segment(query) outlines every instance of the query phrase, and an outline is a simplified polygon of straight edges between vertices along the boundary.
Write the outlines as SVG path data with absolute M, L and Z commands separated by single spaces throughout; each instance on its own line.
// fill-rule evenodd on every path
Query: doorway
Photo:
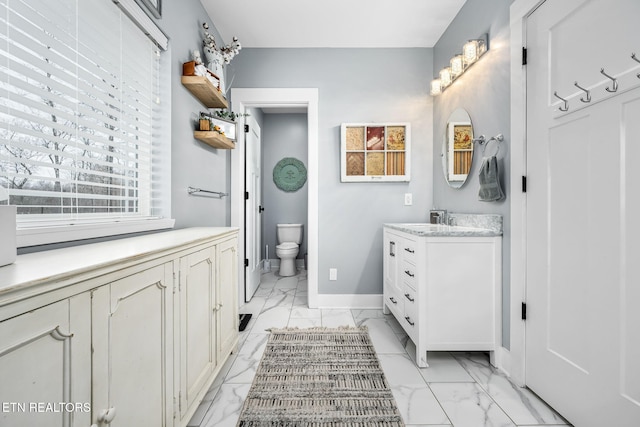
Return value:
M 287 88 L 283 89 L 265 88 L 235 88 L 230 91 L 234 111 L 244 111 L 248 108 L 295 108 L 306 107 L 307 115 L 307 142 L 308 146 L 307 175 L 308 196 L 307 201 L 307 229 L 303 232 L 307 243 L 308 306 L 312 308 L 317 307 L 318 291 L 318 277 L 317 273 L 318 257 L 318 104 L 318 92 L 316 88 L 295 89 Z M 231 162 L 231 225 L 239 228 L 239 240 L 238 245 L 240 257 L 244 257 L 246 247 L 245 242 L 247 238 L 246 234 L 249 229 L 245 229 L 245 204 L 244 193 L 246 173 L 245 158 L 245 132 L 239 132 L 236 149 L 232 151 Z M 238 293 L 241 304 L 245 299 L 245 263 L 240 260 L 238 273 L 239 281 Z M 239 124 L 242 129 L 245 123 L 241 120 Z

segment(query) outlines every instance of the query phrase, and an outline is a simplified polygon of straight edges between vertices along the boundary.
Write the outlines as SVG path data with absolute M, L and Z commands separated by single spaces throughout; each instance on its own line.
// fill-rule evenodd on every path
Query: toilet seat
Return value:
M 284 242 L 276 246 L 276 249 L 285 250 L 298 249 L 299 245 L 293 242 Z

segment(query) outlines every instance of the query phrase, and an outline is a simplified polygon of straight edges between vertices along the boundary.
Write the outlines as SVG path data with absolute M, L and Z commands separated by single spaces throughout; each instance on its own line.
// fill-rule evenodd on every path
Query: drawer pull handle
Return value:
M 408 293 L 404 294 L 404 295 L 410 302 L 414 302 L 414 298 L 411 298 L 410 294 Z
M 405 274 L 409 276 L 410 277 L 415 277 L 415 275 L 409 270 L 405 270 Z
M 412 322 L 409 316 L 406 316 L 405 319 L 411 326 L 414 326 L 415 324 L 415 322 Z
M 390 300 L 393 304 L 397 304 L 397 301 L 392 297 L 389 298 Z
M 412 254 L 416 252 L 412 249 L 410 248 L 405 248 L 405 251 L 409 253 L 413 253 Z

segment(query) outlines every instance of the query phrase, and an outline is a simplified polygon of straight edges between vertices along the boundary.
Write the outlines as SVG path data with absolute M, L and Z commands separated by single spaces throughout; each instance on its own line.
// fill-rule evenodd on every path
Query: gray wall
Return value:
M 187 195 L 187 187 L 192 186 L 214 191 L 230 192 L 230 150 L 216 149 L 194 139 L 193 134 L 199 112 L 208 110 L 181 84 L 182 63 L 191 60 L 191 52 L 202 46 L 202 23 L 206 19 L 210 27 L 209 31 L 216 35 L 217 39 L 221 44 L 220 37 L 201 4 L 198 0 L 163 1 L 163 17 L 156 22 L 170 38 L 170 50 L 172 61 L 172 74 L 171 81 L 172 95 L 171 106 L 172 148 L 171 157 L 172 183 L 171 187 L 172 207 L 172 215 L 176 220 L 176 228 L 195 226 L 225 226 L 230 224 L 230 208 L 229 199 L 218 199 L 213 197 Z
M 488 32 L 490 50 L 457 81 L 438 97 L 434 98 L 433 155 L 435 160 L 433 174 L 434 205 L 452 212 L 473 213 L 495 213 L 503 215 L 504 224 L 503 249 L 503 346 L 509 349 L 510 277 L 510 203 L 508 195 L 512 184 L 509 180 L 510 168 L 510 45 L 509 10 L 512 0 L 468 0 L 434 48 L 434 76 L 446 65 L 454 54 L 461 52 L 461 48 L 465 41 Z M 445 181 L 440 162 L 441 147 L 449 115 L 458 107 L 465 108 L 471 117 L 475 137 L 483 134 L 489 137 L 502 133 L 505 137 L 498 156 L 502 187 L 508 197 L 498 202 L 478 202 L 478 174 L 482 158 L 482 147 L 476 149 L 469 179 L 461 189 L 451 189 Z
M 429 76 L 432 68 L 432 49 L 254 49 L 244 48 L 234 60 L 227 71 L 227 79 L 234 78 L 233 86 L 240 88 L 319 88 L 319 94 L 319 225 L 319 294 L 380 294 L 382 290 L 382 224 L 386 222 L 406 222 L 425 221 L 432 204 L 433 151 L 432 144 L 432 100 L 428 93 Z M 408 122 L 412 123 L 412 178 L 410 183 L 340 183 L 340 124 L 344 122 L 395 122 Z M 338 268 L 338 281 L 328 281 L 329 268 Z M 413 206 L 404 206 L 404 193 L 413 193 Z
M 289 157 L 298 158 L 306 167 L 308 158 L 307 129 L 307 114 L 266 114 L 264 118 L 261 137 L 262 143 L 262 182 L 263 186 L 262 199 L 262 204 L 265 208 L 262 218 L 262 245 L 269 245 L 269 258 L 276 259 L 275 247 L 277 243 L 276 238 L 276 223 L 300 223 L 304 225 L 304 231 L 307 231 L 307 217 L 308 187 L 306 183 L 302 188 L 295 192 L 286 192 L 278 188 L 273 181 L 273 170 L 275 166 L 282 158 Z M 304 236 L 297 258 L 303 258 L 306 252 L 307 240 Z

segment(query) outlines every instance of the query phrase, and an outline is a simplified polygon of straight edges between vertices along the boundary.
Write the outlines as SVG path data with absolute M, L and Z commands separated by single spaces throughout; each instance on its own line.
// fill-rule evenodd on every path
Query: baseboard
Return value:
M 496 367 L 510 378 L 511 364 L 511 355 L 510 351 L 503 347 L 499 347 L 495 353 L 496 361 Z
M 356 309 L 382 309 L 383 297 L 381 294 L 317 294 L 318 308 L 333 308 Z

